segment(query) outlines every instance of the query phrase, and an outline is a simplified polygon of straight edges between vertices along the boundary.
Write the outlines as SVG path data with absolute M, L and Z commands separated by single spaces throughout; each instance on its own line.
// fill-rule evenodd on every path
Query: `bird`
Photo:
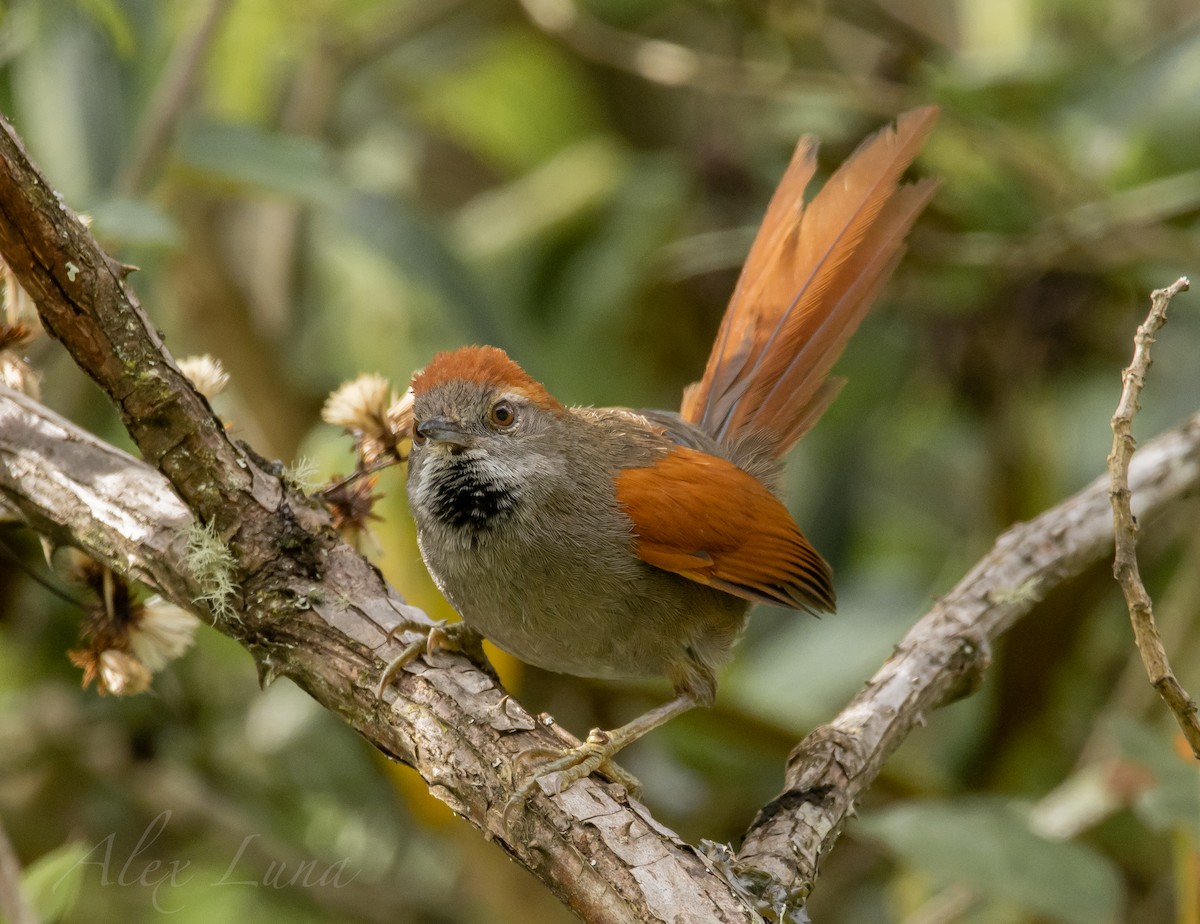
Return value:
M 685 710 L 714 703 L 718 675 L 747 623 L 751 603 L 766 603 L 821 615 L 837 608 L 831 568 L 798 527 L 780 496 L 783 456 L 818 421 L 845 383 L 829 372 L 902 256 L 908 232 L 939 186 L 938 179 L 902 180 L 935 123 L 937 106 L 910 110 L 863 142 L 806 204 L 805 193 L 817 169 L 817 139 L 802 136 L 770 202 L 736 284 L 701 379 L 685 389 L 679 411 L 565 405 L 498 347 L 471 345 L 435 354 L 411 381 L 411 445 L 406 486 L 421 555 L 437 586 L 460 616 L 460 639 L 485 638 L 519 659 L 550 671 L 597 678 L 667 678 L 674 697 L 613 730 L 594 729 L 582 743 L 560 749 L 535 748 L 520 756 L 535 764 L 527 786 L 558 773 L 557 789 L 597 771 L 633 788 L 637 782 L 611 760 L 621 749 Z

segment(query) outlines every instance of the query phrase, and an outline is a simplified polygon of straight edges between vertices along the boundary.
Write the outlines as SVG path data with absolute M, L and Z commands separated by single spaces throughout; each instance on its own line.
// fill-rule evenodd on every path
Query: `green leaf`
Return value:
M 250 125 L 216 122 L 197 122 L 181 133 L 177 151 L 179 161 L 191 168 L 219 180 L 304 201 L 321 203 L 334 200 L 338 186 L 333 177 L 333 160 L 327 148 L 314 139 L 268 132 Z
M 1016 906 L 1074 924 L 1101 924 L 1115 919 L 1122 898 L 1118 875 L 1108 860 L 1083 844 L 1046 840 L 1031 831 L 1021 814 L 1008 803 L 989 799 L 964 799 L 952 801 L 916 801 L 898 805 L 861 821 L 860 830 L 884 843 L 908 862 L 945 882 L 966 882 L 997 902 Z
M 39 919 L 45 924 L 62 919 L 70 912 L 78 897 L 86 865 L 80 862 L 94 849 L 81 842 L 76 841 L 67 843 L 44 855 L 25 869 L 22 879 L 22 888 L 27 900 Z

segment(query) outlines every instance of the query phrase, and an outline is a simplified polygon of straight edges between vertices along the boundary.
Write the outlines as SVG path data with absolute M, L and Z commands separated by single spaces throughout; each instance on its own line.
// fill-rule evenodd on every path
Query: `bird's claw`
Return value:
M 420 654 L 427 651 L 432 634 L 432 630 L 426 639 L 420 639 L 411 643 L 402 650 L 400 654 L 387 663 L 380 675 L 376 690 L 377 698 L 382 699 L 384 692 L 404 666 Z
M 398 633 L 411 630 L 426 631 L 425 638 L 416 640 L 405 647 L 397 656 L 387 663 L 380 675 L 376 690 L 377 697 L 382 699 L 384 691 L 406 665 L 420 655 L 431 655 L 441 650 L 460 651 L 492 673 L 482 651 L 479 634 L 464 623 L 436 624 L 431 627 L 423 623 L 402 622 L 391 628 L 384 643 L 391 642 Z
M 640 782 L 631 774 L 619 766 L 612 758 L 619 748 L 606 731 L 594 728 L 583 743 L 567 749 L 536 747 L 523 751 L 515 757 L 518 767 L 536 762 L 528 778 L 517 792 L 517 798 L 522 801 L 527 800 L 540 780 L 554 774 L 559 774 L 554 791 L 559 792 L 595 772 L 624 787 L 631 796 L 638 797 L 641 792 Z

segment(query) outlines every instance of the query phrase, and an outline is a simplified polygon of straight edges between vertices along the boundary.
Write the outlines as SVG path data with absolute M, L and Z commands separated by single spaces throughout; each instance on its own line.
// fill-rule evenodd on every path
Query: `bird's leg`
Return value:
M 435 625 L 431 627 L 424 623 L 401 622 L 390 630 L 386 641 L 390 642 L 397 633 L 408 630 L 427 631 L 426 637 L 412 642 L 387 664 L 381 674 L 376 691 L 379 698 L 383 697 L 383 692 L 405 665 L 421 654 L 431 655 L 439 650 L 458 651 L 463 653 L 474 663 L 481 667 L 494 678 L 494 672 L 487 660 L 482 647 L 482 636 L 464 622 Z
M 593 729 L 581 745 L 563 750 L 538 747 L 525 750 L 517 756 L 517 763 L 539 761 L 532 774 L 517 793 L 517 800 L 526 800 L 541 777 L 560 773 L 556 792 L 597 770 L 605 776 L 622 785 L 633 795 L 640 793 L 640 784 L 633 776 L 613 763 L 612 758 L 619 751 L 634 741 L 676 716 L 698 705 L 698 700 L 692 692 L 682 692 L 669 702 L 650 710 L 626 724 L 612 730 Z

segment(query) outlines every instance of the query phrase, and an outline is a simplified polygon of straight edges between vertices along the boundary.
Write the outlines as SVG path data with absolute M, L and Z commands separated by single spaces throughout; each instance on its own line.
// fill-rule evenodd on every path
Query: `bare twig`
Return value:
M 1120 401 L 1111 421 L 1114 437 L 1112 450 L 1108 457 L 1115 542 L 1114 575 L 1120 584 L 1129 610 L 1136 644 L 1151 683 L 1173 713 L 1195 756 L 1200 760 L 1200 718 L 1197 705 L 1176 678 L 1172 670 L 1153 615 L 1152 602 L 1141 580 L 1136 554 L 1137 522 L 1130 507 L 1129 466 L 1137 444 L 1131 432 L 1133 419 L 1139 407 L 1138 401 L 1151 362 L 1150 349 L 1155 334 L 1165 323 L 1167 309 L 1173 297 L 1189 287 L 1188 278 L 1182 277 L 1170 286 L 1153 292 L 1151 309 L 1146 321 L 1136 330 L 1133 360 L 1122 376 L 1123 387 Z
M 820 863 L 835 842 L 848 815 L 877 776 L 885 760 L 929 711 L 973 691 L 987 665 L 990 644 L 1054 588 L 1109 552 L 1112 536 L 1108 505 L 1109 479 L 1103 475 L 1077 494 L 1030 521 L 1010 528 L 948 594 L 906 634 L 889 660 L 833 721 L 813 731 L 789 756 L 785 790 L 759 814 L 749 831 L 737 860 L 745 866 L 768 873 L 783 890 L 779 900 L 796 901 L 807 895 L 816 879 Z M 1179 429 L 1146 445 L 1131 466 L 1130 479 L 1139 516 L 1149 518 L 1200 485 L 1200 415 L 1194 416 Z

